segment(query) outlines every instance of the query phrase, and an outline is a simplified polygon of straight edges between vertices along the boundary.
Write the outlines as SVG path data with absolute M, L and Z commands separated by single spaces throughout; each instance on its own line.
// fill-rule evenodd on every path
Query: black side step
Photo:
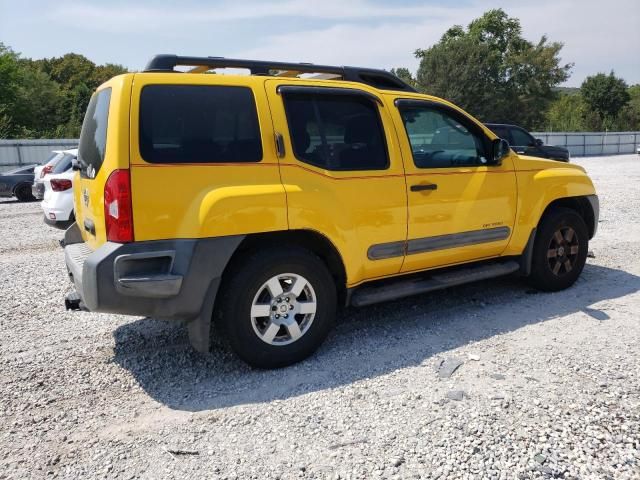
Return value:
M 382 284 L 364 286 L 354 291 L 351 297 L 350 304 L 354 306 L 363 306 L 410 296 L 495 277 L 509 274 L 520 270 L 520 264 L 515 260 L 504 261 L 462 266 L 455 268 L 411 278 L 386 281 Z

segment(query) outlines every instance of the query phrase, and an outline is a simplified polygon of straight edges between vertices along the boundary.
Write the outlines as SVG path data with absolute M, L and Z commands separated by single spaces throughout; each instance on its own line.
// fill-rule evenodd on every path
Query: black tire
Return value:
M 239 357 L 253 367 L 266 369 L 284 367 L 300 361 L 311 355 L 323 342 L 334 324 L 336 309 L 336 288 L 334 280 L 323 261 L 310 251 L 294 246 L 286 248 L 281 247 L 251 252 L 242 260 L 233 262 L 226 268 L 230 275 L 225 275 L 216 303 L 214 318 L 217 325 Z M 313 317 L 300 313 L 291 315 L 287 322 L 295 321 L 301 334 L 296 341 L 286 325 L 272 326 L 285 319 L 275 320 L 276 310 L 287 307 L 294 309 L 293 305 L 286 304 L 285 299 L 295 303 L 295 309 L 310 298 L 315 301 L 315 313 Z M 263 287 L 269 280 L 286 274 L 299 275 L 311 288 L 297 296 L 287 294 L 295 281 L 290 277 L 277 279 L 285 293 L 271 296 L 272 289 Z M 263 306 L 269 303 L 269 317 L 251 317 L 254 299 Z M 284 342 L 278 344 L 268 343 L 260 337 L 261 329 L 265 337 L 268 328 L 278 329 L 271 342 Z M 282 299 L 282 304 L 276 302 Z
M 16 187 L 14 192 L 17 199 L 22 202 L 31 201 L 35 200 L 31 190 L 31 185 L 27 184 L 21 184 Z
M 574 210 L 558 207 L 545 214 L 539 224 L 536 234 L 533 251 L 532 268 L 528 281 L 534 287 L 543 291 L 558 291 L 568 288 L 577 280 L 583 269 L 587 258 L 589 237 L 587 227 L 582 217 Z

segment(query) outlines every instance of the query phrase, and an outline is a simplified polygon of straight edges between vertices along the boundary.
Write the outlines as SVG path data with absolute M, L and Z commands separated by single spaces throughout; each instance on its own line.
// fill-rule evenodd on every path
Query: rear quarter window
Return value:
M 185 85 L 148 85 L 141 91 L 139 128 L 140 136 L 140 154 L 145 161 L 152 163 L 218 163 L 257 162 L 261 160 L 263 155 L 260 131 L 255 102 L 251 89 L 245 87 Z
M 78 157 L 81 167 L 81 174 L 93 179 L 100 169 L 105 158 L 108 117 L 111 94 L 111 88 L 107 88 L 94 94 L 91 99 L 86 112 L 82 127 L 78 152 Z

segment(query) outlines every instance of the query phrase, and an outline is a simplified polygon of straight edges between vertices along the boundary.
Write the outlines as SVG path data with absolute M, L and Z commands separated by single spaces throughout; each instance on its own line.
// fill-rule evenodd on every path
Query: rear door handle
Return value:
M 415 185 L 411 185 L 410 190 L 414 192 L 425 191 L 430 191 L 437 190 L 437 184 L 419 184 Z

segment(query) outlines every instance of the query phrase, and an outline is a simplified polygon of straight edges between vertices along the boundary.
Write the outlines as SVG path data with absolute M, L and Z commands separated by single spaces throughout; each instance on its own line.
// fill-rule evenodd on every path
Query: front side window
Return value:
M 301 161 L 324 169 L 337 171 L 352 170 L 376 170 L 388 168 L 389 164 L 384 133 L 376 104 L 369 98 L 355 94 L 343 95 L 312 92 L 314 93 L 287 93 L 283 95 L 290 135 L 295 156 Z
M 518 128 L 512 128 L 511 133 L 513 145 L 518 146 L 533 146 L 534 142 L 533 137 L 526 132 Z
M 413 153 L 414 164 L 419 168 L 441 168 L 463 166 L 474 166 L 483 165 L 487 163 L 481 138 L 468 129 L 446 111 L 436 107 L 417 105 L 408 105 L 399 107 L 401 117 L 405 127 Z
M 91 99 L 86 112 L 82 127 L 78 151 L 78 158 L 83 173 L 91 171 L 91 178 L 95 177 L 101 166 L 105 158 L 107 138 L 107 129 L 108 117 L 111 94 L 111 88 L 107 88 L 94 94 Z
M 252 91 L 245 87 L 187 85 L 151 85 L 143 88 L 140 101 L 140 152 L 144 160 L 151 163 L 213 163 L 258 162 L 262 159 L 262 144 L 255 102 Z

